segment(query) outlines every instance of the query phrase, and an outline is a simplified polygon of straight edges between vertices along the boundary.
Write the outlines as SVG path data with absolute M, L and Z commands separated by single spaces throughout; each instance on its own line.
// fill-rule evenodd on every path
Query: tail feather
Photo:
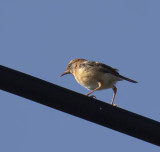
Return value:
M 119 77 L 127 81 L 134 83 L 138 83 L 138 82 L 128 78 L 121 75 L 119 75 Z

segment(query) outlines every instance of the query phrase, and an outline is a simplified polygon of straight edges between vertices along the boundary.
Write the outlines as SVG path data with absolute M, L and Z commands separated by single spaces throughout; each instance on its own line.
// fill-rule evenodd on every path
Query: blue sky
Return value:
M 126 81 L 119 82 L 117 85 L 118 91 L 115 101 L 121 108 L 137 113 L 155 120 L 160 121 L 159 83 L 160 73 L 159 67 L 160 47 L 160 8 L 160 0 L 138 0 L 131 1 L 123 0 L 80 0 L 82 1 L 72 0 L 1 0 L 0 3 L 0 53 L 0 61 L 2 65 L 18 70 L 53 83 L 75 91 L 84 94 L 88 93 L 88 90 L 80 86 L 71 75 L 60 78 L 59 75 L 65 70 L 66 66 L 71 59 L 78 58 L 83 58 L 102 62 L 120 70 L 120 74 L 138 81 L 138 84 L 133 84 Z M 0 151 L 7 152 L 14 151 L 33 152 L 37 151 L 58 152 L 66 151 L 75 152 L 90 151 L 94 152 L 101 151 L 128 151 L 133 152 L 137 151 L 154 152 L 158 152 L 159 148 L 156 146 L 118 132 L 98 125 L 65 113 L 36 103 L 18 96 L 0 90 L 0 144 L 1 142 Z M 93 93 L 100 100 L 110 103 L 113 91 L 110 89 Z

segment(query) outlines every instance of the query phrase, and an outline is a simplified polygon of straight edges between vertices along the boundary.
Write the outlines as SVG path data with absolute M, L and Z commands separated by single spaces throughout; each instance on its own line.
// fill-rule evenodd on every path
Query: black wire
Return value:
M 118 131 L 126 134 L 140 139 L 151 143 L 160 146 L 160 123 L 156 121 L 139 115 L 117 107 L 111 106 L 111 105 L 93 98 L 90 98 L 83 95 L 61 87 L 43 80 L 37 78 L 23 73 L 6 67 L 0 65 L 0 89 L 4 90 L 6 91 L 20 96 L 48 106 L 62 111 L 84 119 L 98 124 Z

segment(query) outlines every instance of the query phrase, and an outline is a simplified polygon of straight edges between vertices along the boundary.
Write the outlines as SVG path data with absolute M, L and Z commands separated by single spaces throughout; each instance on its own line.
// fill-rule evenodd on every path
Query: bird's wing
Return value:
M 110 73 L 116 76 L 119 76 L 118 70 L 111 67 L 102 63 L 91 61 L 86 61 L 82 63 L 81 62 L 80 67 L 86 66 L 84 67 L 87 67 L 88 70 L 94 70 L 103 72 L 108 73 Z

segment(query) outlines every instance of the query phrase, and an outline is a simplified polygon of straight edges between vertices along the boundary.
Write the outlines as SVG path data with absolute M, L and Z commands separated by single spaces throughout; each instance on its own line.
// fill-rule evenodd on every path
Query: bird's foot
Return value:
M 118 107 L 118 105 L 116 104 L 110 104 L 113 106 Z
M 95 98 L 96 100 L 96 96 L 92 95 L 88 97 Z

